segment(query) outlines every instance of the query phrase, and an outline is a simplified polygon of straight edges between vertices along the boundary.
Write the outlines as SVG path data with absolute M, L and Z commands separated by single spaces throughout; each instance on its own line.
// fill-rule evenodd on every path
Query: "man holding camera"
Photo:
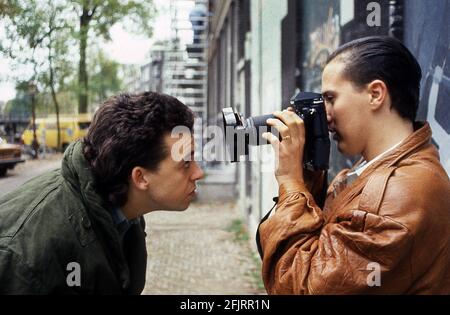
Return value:
M 139 294 L 144 289 L 147 257 L 143 214 L 157 210 L 185 211 L 195 196 L 196 181 L 204 175 L 193 158 L 194 146 L 192 133 L 194 118 L 192 111 L 175 98 L 158 93 L 146 92 L 135 95 L 124 94 L 110 98 L 97 110 L 86 137 L 81 141 L 71 144 L 65 152 L 61 168 L 33 179 L 15 191 L 0 198 L 0 294 Z M 186 131 L 172 135 L 174 128 L 181 126 Z
M 431 143 L 431 130 L 428 124 L 415 121 L 419 100 L 421 69 L 413 55 L 397 40 L 387 37 L 366 37 L 343 45 L 329 57 L 322 76 L 322 93 L 326 106 L 329 129 L 341 153 L 348 155 L 361 155 L 362 159 L 350 169 L 341 170 L 328 188 L 324 207 L 320 208 L 318 203 L 322 174 L 306 174 L 302 164 L 305 144 L 305 130 L 303 122 L 293 111 L 274 112 L 277 118 L 266 121 L 280 132 L 282 140 L 270 133 L 263 134 L 277 152 L 277 168 L 275 173 L 279 186 L 279 197 L 277 206 L 260 225 L 258 232 L 263 263 L 262 275 L 268 294 L 450 294 L 450 181 L 439 161 L 438 151 Z

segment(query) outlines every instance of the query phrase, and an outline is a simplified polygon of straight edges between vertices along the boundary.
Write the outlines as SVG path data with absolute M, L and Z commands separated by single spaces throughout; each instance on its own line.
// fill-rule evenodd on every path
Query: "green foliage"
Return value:
M 265 292 L 265 289 L 261 274 L 262 266 L 261 260 L 259 256 L 253 252 L 251 252 L 251 258 L 254 264 L 255 268 L 253 268 L 250 272 L 250 277 L 252 278 L 253 282 L 258 290 L 258 291 L 263 292 Z
M 18 117 L 31 117 L 32 108 L 31 97 L 28 88 L 28 81 L 20 81 L 16 86 L 16 94 L 15 98 L 7 102 L 3 111 L 4 114 L 13 116 Z M 54 113 L 52 101 L 50 96 L 46 93 L 38 93 L 35 98 L 36 110 L 36 114 L 39 116 L 45 116 L 50 113 Z M 70 111 L 71 114 L 74 111 Z
M 111 0 L 0 0 L 0 16 L 5 24 L 5 39 L 0 41 L 0 51 L 14 60 L 15 68 L 14 75 L 7 79 L 33 81 L 37 82 L 39 91 L 43 94 L 55 95 L 51 98 L 43 97 L 44 101 L 51 100 L 56 108 L 61 99 L 61 108 L 64 113 L 69 103 L 83 100 L 87 103 L 78 107 L 82 112 L 87 110 L 88 94 L 92 103 L 96 103 L 121 89 L 121 83 L 117 75 L 119 65 L 109 60 L 103 53 L 91 48 L 93 44 L 98 44 L 98 38 L 110 40 L 110 29 L 114 24 L 121 22 L 127 30 L 141 34 L 145 34 L 150 37 L 152 33 L 152 22 L 156 10 L 151 0 L 137 0 L 131 1 Z M 93 51 L 97 55 L 90 55 Z M 85 94 L 84 98 L 78 97 Z M 75 106 L 74 102 L 69 106 Z
M 61 89 L 61 84 L 73 70 L 71 64 L 67 62 L 69 53 L 70 41 L 70 35 L 73 30 L 65 16 L 71 11 L 60 1 L 45 0 L 31 0 L 27 1 L 10 1 L 9 11 L 4 12 L 6 26 L 5 31 L 6 37 L 0 50 L 7 54 L 14 63 L 15 72 L 10 79 L 36 82 L 39 93 L 45 94 Z M 21 98 L 18 94 L 12 105 L 21 107 Z M 36 95 L 36 102 L 37 108 L 42 109 L 44 104 L 37 99 L 44 99 Z M 56 112 L 59 105 L 56 96 L 52 100 Z
M 4 114 L 8 115 L 15 116 L 27 117 L 31 115 L 31 98 L 28 92 L 28 82 L 22 81 L 17 83 L 16 88 L 16 97 L 13 99 L 8 101 L 4 109 Z
M 227 228 L 227 231 L 233 233 L 235 242 L 236 241 L 248 241 L 249 239 L 248 235 L 247 230 L 242 220 L 238 219 L 234 219 Z
M 0 0 L 0 18 L 9 17 L 13 17 L 16 15 L 20 13 L 20 8 L 18 4 L 18 0 Z M 1 48 L 2 44 L 0 41 L 0 46 Z
M 261 276 L 261 261 L 259 257 L 255 253 L 249 249 L 249 256 L 253 263 L 254 267 L 246 275 L 250 277 L 258 292 L 264 292 L 264 285 Z M 249 237 L 247 229 L 245 225 L 242 220 L 238 219 L 234 219 L 229 225 L 226 230 L 229 232 L 233 233 L 234 241 L 241 243 L 247 243 L 246 246 L 248 246 Z
M 110 41 L 110 30 L 112 26 L 119 22 L 123 23 L 127 29 L 142 34 L 146 34 L 150 37 L 152 34 L 152 27 L 151 22 L 156 11 L 151 0 L 132 0 L 128 1 L 112 0 L 73 0 L 72 2 L 79 21 L 79 30 L 76 37 L 79 42 L 80 51 L 79 52 L 79 75 L 78 79 L 79 87 L 79 112 L 86 112 L 88 105 L 88 98 L 89 92 L 86 51 L 88 44 L 89 34 L 93 34 L 96 38 L 99 37 Z
M 100 103 L 110 96 L 121 90 L 122 86 L 122 83 L 118 76 L 120 64 L 110 59 L 105 55 L 103 51 L 99 50 L 97 54 L 96 58 L 92 58 L 90 64 L 89 69 L 91 69 L 91 75 L 89 81 L 89 89 L 91 94 L 91 100 L 96 103 Z
M 145 34 L 151 38 L 153 29 L 152 26 L 152 21 L 155 15 L 156 11 L 152 1 L 146 0 L 132 0 L 128 1 L 112 0 L 93 0 L 89 1 L 83 0 L 75 0 L 71 2 L 78 18 L 86 17 L 88 21 L 88 28 L 92 28 L 93 34 L 96 38 L 100 36 L 107 40 L 111 40 L 109 32 L 112 26 L 119 22 L 123 22 L 127 30 L 139 34 Z

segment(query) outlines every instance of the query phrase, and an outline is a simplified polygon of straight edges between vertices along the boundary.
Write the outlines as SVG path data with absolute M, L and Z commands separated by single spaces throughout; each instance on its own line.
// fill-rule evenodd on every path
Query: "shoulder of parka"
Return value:
M 32 292 L 36 294 L 45 293 L 45 288 L 51 287 L 50 282 L 65 276 L 61 266 L 67 264 L 66 260 L 81 249 L 85 243 L 95 240 L 95 232 L 83 229 L 83 220 L 88 220 L 83 204 L 73 189 L 62 177 L 59 170 L 55 170 L 35 178 L 4 198 L 0 202 L 0 257 L 0 277 L 4 285 L 4 289 L 10 292 L 21 293 Z

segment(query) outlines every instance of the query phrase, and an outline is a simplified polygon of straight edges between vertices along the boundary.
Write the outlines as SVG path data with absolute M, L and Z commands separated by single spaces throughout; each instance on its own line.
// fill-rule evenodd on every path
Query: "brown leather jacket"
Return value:
M 323 212 L 317 205 L 313 196 L 304 185 L 299 182 L 298 186 L 288 191 L 282 184 L 279 190 L 279 200 L 276 212 L 259 226 L 259 240 L 263 258 L 262 275 L 268 294 L 450 294 L 450 181 L 440 163 L 437 150 L 430 144 L 431 132 L 430 126 L 426 123 L 394 149 L 368 167 L 352 184 L 342 188 L 339 184 L 349 170 L 341 171 L 329 187 Z

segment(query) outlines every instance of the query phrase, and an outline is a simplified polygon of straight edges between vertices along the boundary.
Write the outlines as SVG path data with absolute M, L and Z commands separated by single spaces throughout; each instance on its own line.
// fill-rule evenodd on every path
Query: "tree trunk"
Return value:
M 86 113 L 88 106 L 88 76 L 86 62 L 86 54 L 88 34 L 90 18 L 88 11 L 86 3 L 83 7 L 83 12 L 80 18 L 80 49 L 79 72 L 79 97 L 78 95 L 79 103 L 79 113 Z
M 52 99 L 55 106 L 56 121 L 57 135 L 57 151 L 61 151 L 62 146 L 61 139 L 61 131 L 60 127 L 59 110 L 59 106 L 54 85 L 54 74 L 53 63 L 52 48 L 52 44 L 51 35 L 49 38 L 49 62 L 50 80 L 50 84 Z

